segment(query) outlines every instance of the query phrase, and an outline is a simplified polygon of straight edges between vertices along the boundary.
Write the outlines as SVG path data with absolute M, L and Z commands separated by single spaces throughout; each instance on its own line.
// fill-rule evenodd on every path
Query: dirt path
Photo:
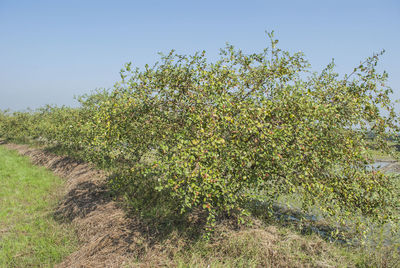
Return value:
M 57 156 L 38 149 L 30 148 L 26 145 L 4 144 L 6 148 L 16 150 L 21 154 L 29 157 L 34 164 L 43 166 L 51 170 L 57 175 L 66 179 L 65 194 L 54 214 L 55 218 L 61 221 L 71 222 L 76 228 L 78 237 L 81 243 L 80 249 L 69 256 L 56 267 L 120 267 L 128 263 L 133 256 L 137 257 L 146 245 L 143 244 L 145 233 L 142 226 L 134 219 L 126 217 L 124 212 L 111 197 L 105 185 L 107 176 L 102 172 L 95 169 L 87 164 L 83 164 L 66 157 Z
M 390 173 L 396 173 L 400 174 L 400 162 L 392 161 L 394 162 L 392 162 L 388 165 L 381 169 L 385 172 Z

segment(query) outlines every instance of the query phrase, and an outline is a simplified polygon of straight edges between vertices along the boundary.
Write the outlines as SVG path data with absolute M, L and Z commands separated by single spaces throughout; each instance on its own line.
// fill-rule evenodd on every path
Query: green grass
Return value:
M 376 161 L 395 161 L 397 157 L 398 158 L 400 157 L 399 144 L 395 142 L 389 142 L 389 145 L 394 151 L 395 158 L 394 156 L 384 152 L 383 152 L 380 150 L 378 150 L 376 144 L 372 142 L 369 142 L 369 145 L 368 152 L 372 158 L 373 159 Z
M 67 255 L 74 251 L 77 245 L 77 240 L 74 232 L 70 226 L 56 222 L 51 215 L 58 199 L 63 180 L 54 176 L 50 171 L 32 165 L 26 157 L 19 156 L 16 152 L 8 150 L 0 146 L 0 267 L 50 267 L 59 262 Z
M 378 161 L 395 161 L 395 158 L 392 156 L 386 153 L 382 152 L 378 150 L 372 149 L 368 149 L 368 152 L 371 156 L 373 160 Z

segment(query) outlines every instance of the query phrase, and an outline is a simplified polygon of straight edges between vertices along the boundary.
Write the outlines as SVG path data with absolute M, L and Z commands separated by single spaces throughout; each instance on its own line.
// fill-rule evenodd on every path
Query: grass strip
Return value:
M 73 228 L 69 225 L 57 222 L 53 217 L 53 212 L 61 192 L 63 181 L 44 168 L 31 165 L 27 157 L 20 156 L 15 152 L 0 146 L 0 267 L 51 267 L 75 250 L 77 246 L 77 240 Z

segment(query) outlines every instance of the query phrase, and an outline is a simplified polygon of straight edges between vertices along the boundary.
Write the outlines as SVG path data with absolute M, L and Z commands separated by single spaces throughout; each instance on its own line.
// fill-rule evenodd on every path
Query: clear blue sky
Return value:
M 400 1 L 373 0 L 353 1 L 251 1 L 207 1 L 118 1 L 81 1 L 0 0 L 0 109 L 20 110 L 28 107 L 36 108 L 45 104 L 74 105 L 73 95 L 80 95 L 98 88 L 110 88 L 119 78 L 119 71 L 125 63 L 131 61 L 137 66 L 154 63 L 158 58 L 157 52 L 168 52 L 171 48 L 186 54 L 205 49 L 210 59 L 216 59 L 220 48 L 228 42 L 248 52 L 255 52 L 267 46 L 265 31 L 274 30 L 282 48 L 292 51 L 303 51 L 317 72 L 334 57 L 339 73 L 350 72 L 362 59 L 384 48 L 386 52 L 380 63 L 379 69 L 389 71 L 389 83 L 395 92 L 394 97 L 400 99 Z

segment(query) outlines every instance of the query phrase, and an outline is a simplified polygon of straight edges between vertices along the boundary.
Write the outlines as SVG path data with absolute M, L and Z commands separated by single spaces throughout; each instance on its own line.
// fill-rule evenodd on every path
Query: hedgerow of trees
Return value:
M 400 204 L 392 180 L 382 173 L 364 168 L 371 160 L 367 150 L 367 133 L 372 132 L 376 142 L 382 150 L 388 150 L 387 137 L 398 132 L 397 118 L 390 98 L 391 90 L 386 84 L 387 74 L 377 72 L 376 67 L 380 53 L 366 59 L 351 74 L 341 77 L 335 73 L 333 61 L 321 73 L 312 73 L 303 54 L 283 51 L 277 47 L 277 42 L 270 33 L 271 45 L 261 53 L 247 54 L 228 45 L 221 51 L 219 60 L 213 63 L 208 62 L 204 51 L 190 56 L 180 55 L 172 51 L 152 67 L 146 65 L 144 69 L 134 68 L 130 62 L 121 71 L 121 80 L 110 90 L 99 91 L 79 98 L 81 106 L 76 108 L 46 106 L 33 112 L 1 113 L 0 118 L 0 137 L 16 142 L 32 142 L 60 148 L 71 155 L 119 171 L 119 175 L 112 180 L 113 187 L 133 200 L 154 194 L 174 203 L 181 214 L 198 208 L 207 214 L 208 229 L 212 227 L 219 216 L 234 216 L 242 219 L 247 213 L 244 203 L 261 197 L 264 203 L 272 205 L 279 196 L 293 194 L 301 196 L 303 209 L 316 206 L 327 215 L 339 215 L 343 221 L 355 213 L 369 216 L 378 222 L 394 220 Z

